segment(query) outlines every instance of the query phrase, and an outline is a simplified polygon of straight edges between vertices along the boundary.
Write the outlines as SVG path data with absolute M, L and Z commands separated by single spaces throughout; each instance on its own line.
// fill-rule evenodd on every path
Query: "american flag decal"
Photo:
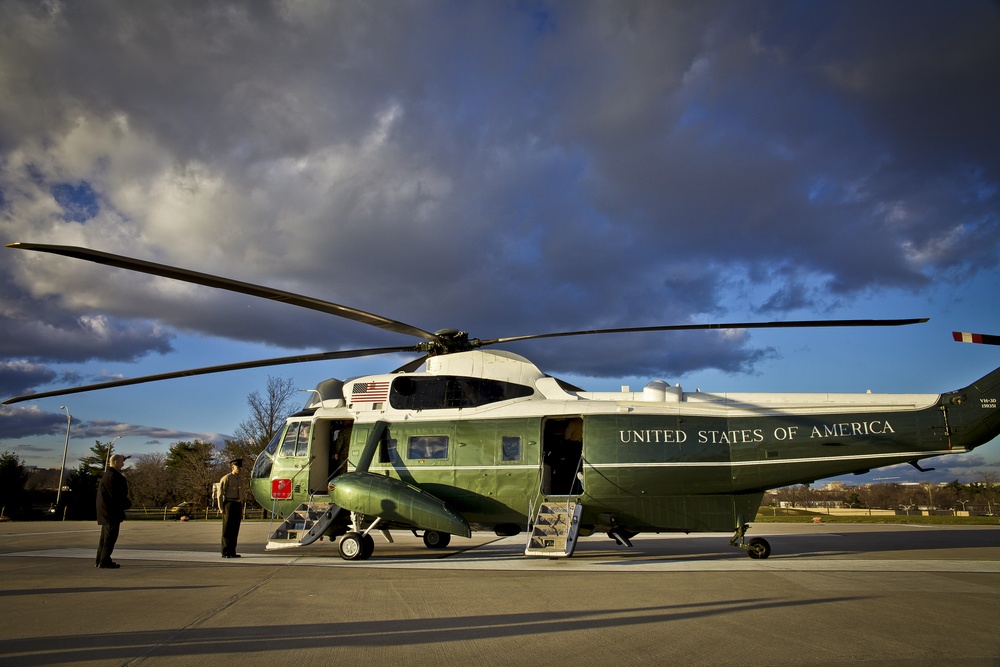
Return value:
M 985 344 L 1000 345 L 1000 336 L 983 334 L 979 334 L 963 332 L 953 332 L 953 337 L 955 341 L 960 342 Z
M 352 385 L 352 389 L 351 402 L 385 402 L 388 396 L 389 382 L 357 382 Z

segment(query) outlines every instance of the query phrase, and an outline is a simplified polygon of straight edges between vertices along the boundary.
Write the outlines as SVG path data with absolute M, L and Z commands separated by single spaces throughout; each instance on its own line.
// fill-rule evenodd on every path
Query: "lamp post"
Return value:
M 57 493 L 56 508 L 60 507 L 61 492 L 63 485 L 63 478 L 67 455 L 70 435 L 71 421 L 71 417 L 69 409 L 65 406 L 60 406 L 60 409 L 66 410 L 67 418 L 67 425 L 63 456 L 60 471 L 59 483 Z
M 116 441 L 125 435 L 116 436 L 112 441 L 108 443 L 108 449 L 105 461 L 104 472 L 107 472 L 108 467 L 113 447 Z

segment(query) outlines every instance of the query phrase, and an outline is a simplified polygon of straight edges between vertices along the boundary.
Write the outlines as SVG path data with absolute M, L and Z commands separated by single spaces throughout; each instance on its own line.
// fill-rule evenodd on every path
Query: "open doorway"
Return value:
M 331 420 L 330 449 L 329 478 L 335 477 L 347 471 L 347 464 L 351 441 L 351 434 L 353 422 L 349 420 Z
M 542 478 L 542 495 L 580 495 L 583 491 L 582 481 L 576 474 L 582 470 L 583 419 L 579 417 L 547 419 L 544 425 L 542 452 L 543 473 Z
M 350 438 L 353 422 L 349 420 L 331 420 L 321 419 L 314 422 L 311 454 L 310 458 L 309 485 L 312 493 L 323 495 L 328 494 L 328 483 L 330 479 L 346 471 L 346 466 L 350 444 Z

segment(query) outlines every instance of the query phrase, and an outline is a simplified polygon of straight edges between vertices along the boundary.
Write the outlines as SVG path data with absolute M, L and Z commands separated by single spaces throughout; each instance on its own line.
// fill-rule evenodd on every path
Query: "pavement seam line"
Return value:
M 206 612 L 155 645 L 150 647 L 142 653 L 122 663 L 122 667 L 140 663 L 151 653 L 172 642 L 186 631 L 196 628 L 215 615 L 228 608 L 274 578 L 283 568 L 292 564 L 288 563 L 281 566 L 265 578 L 234 595 L 216 607 Z

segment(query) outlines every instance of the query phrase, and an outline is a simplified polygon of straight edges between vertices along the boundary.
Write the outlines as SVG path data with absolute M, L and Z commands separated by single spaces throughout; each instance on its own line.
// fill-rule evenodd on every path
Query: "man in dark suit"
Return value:
M 109 466 L 99 485 L 96 502 L 98 522 L 101 526 L 101 534 L 96 559 L 96 567 L 106 569 L 116 569 L 121 566 L 110 559 L 119 535 L 120 526 L 125 517 L 125 511 L 132 506 L 128 496 L 128 483 L 121 471 L 127 458 L 122 455 L 115 454 L 110 457 Z

